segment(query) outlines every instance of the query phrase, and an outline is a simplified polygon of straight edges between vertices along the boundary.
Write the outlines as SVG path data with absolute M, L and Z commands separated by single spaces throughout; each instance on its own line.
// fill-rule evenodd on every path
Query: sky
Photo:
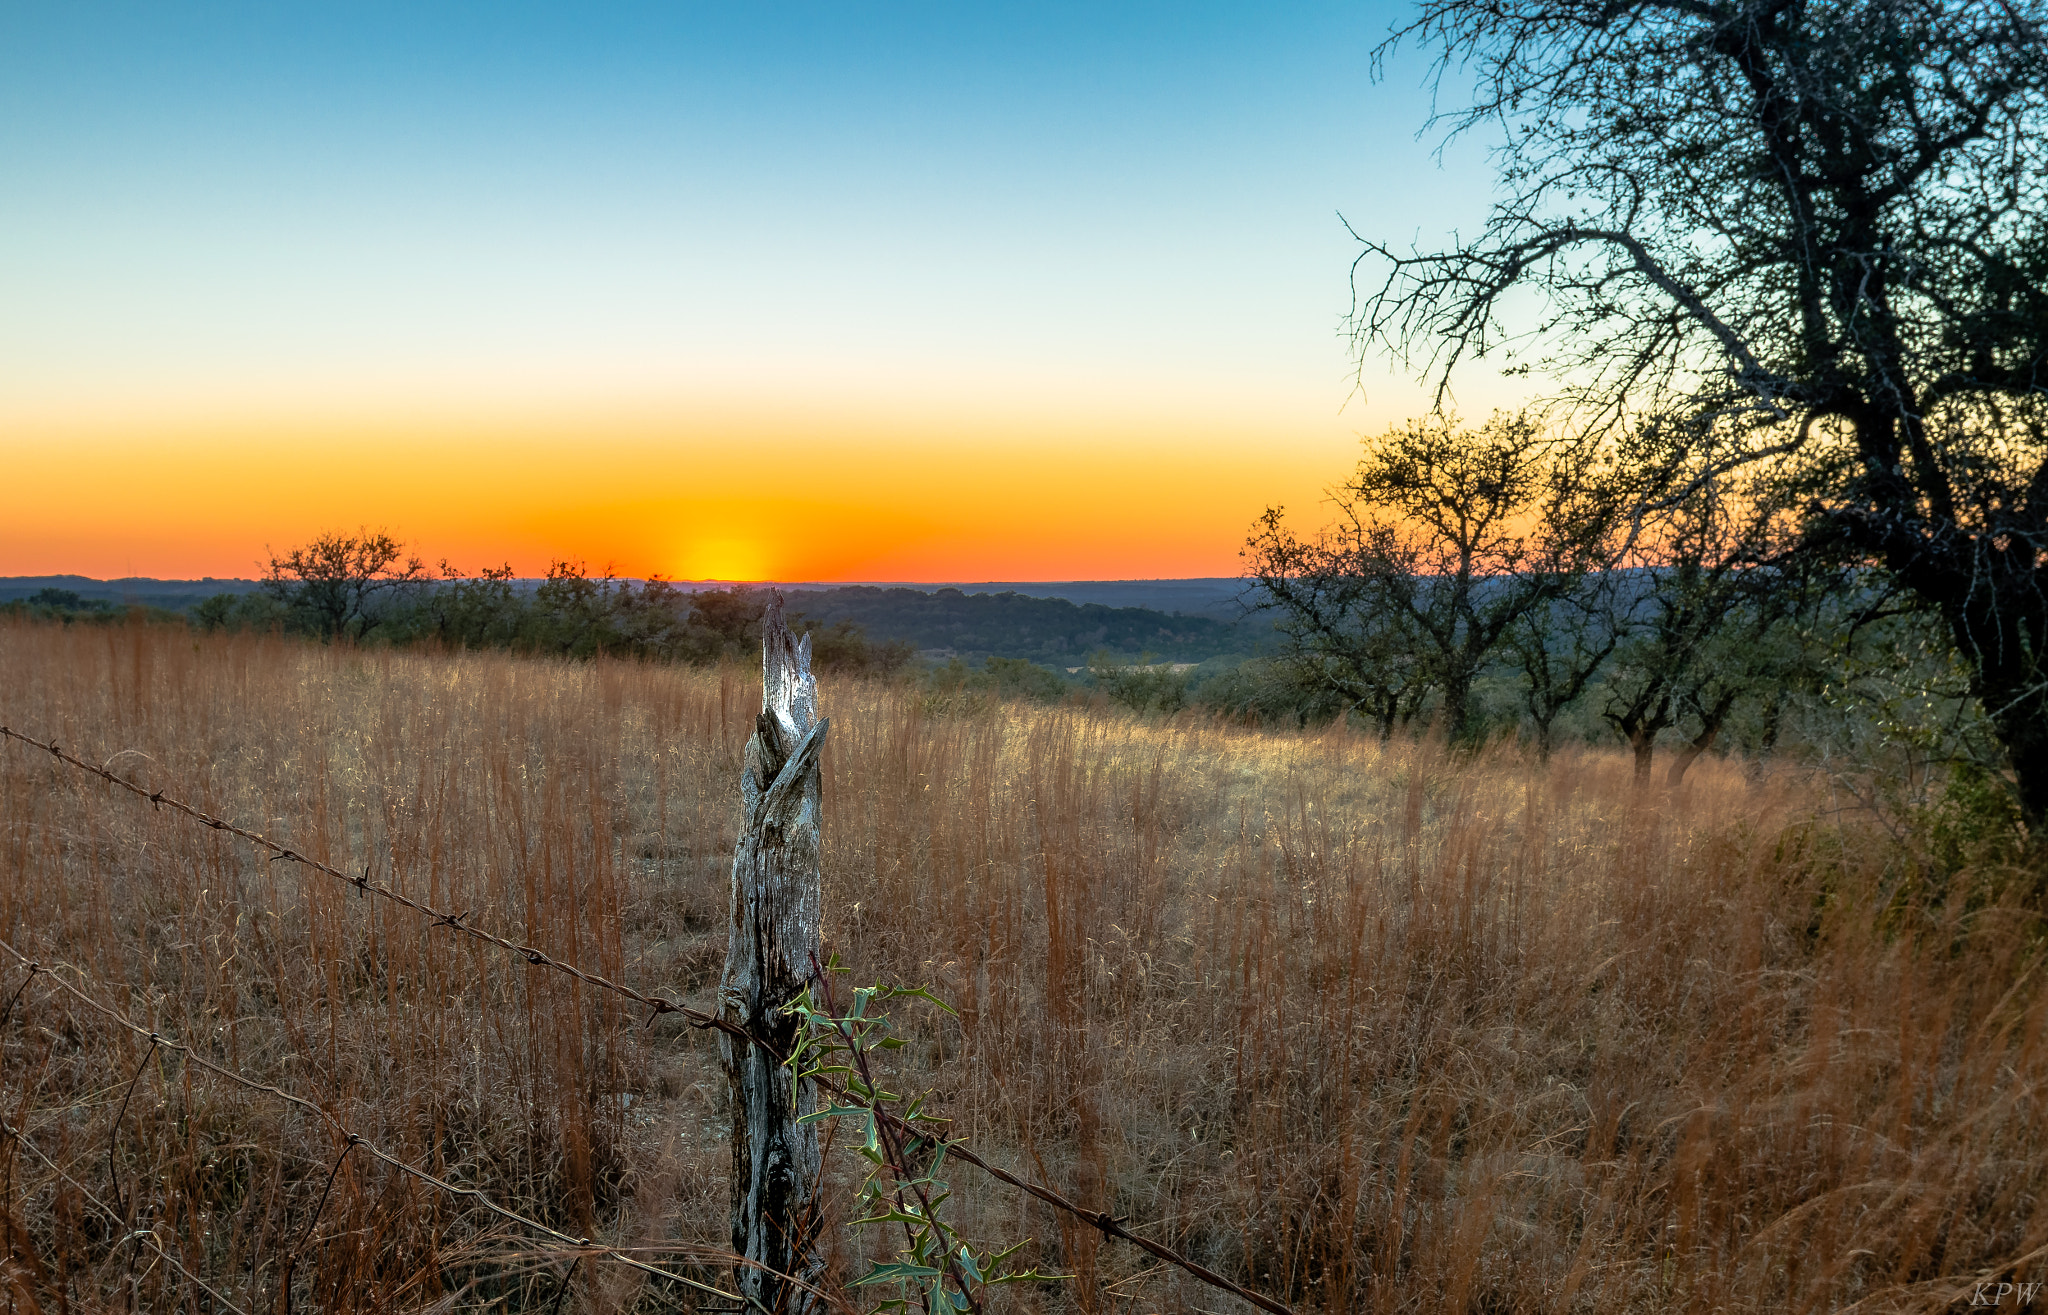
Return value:
M 1384 359 L 1357 360 L 1343 332 L 1357 232 L 1405 246 L 1482 223 L 1492 186 L 1483 145 L 1417 137 L 1431 109 L 1421 60 L 1398 57 L 1375 82 L 1370 53 L 1404 6 L 1189 4 L 107 4 L 0 3 L 0 574 L 251 576 L 264 558 L 327 530 L 385 529 L 466 571 L 503 562 L 528 575 L 561 558 L 642 577 L 810 580 L 1102 579 L 1235 575 L 1248 526 L 1273 503 L 1307 523 L 1356 460 L 1358 438 L 1426 408 L 1429 393 Z M 1479 377 L 1457 399 L 1468 416 L 1508 399 L 1503 382 Z

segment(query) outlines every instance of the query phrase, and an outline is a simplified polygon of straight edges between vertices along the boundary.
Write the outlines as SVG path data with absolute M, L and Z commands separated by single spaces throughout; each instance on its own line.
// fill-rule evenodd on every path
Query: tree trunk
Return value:
M 1784 700 L 1781 694 L 1775 691 L 1768 696 L 1763 716 L 1763 725 L 1757 747 L 1759 760 L 1766 758 L 1773 752 L 1782 727 L 1784 708 Z
M 763 616 L 763 708 L 746 748 L 741 787 L 743 818 L 732 871 L 728 956 L 719 994 L 721 1015 L 788 1054 L 798 1027 L 781 1009 L 800 994 L 813 974 L 820 947 L 821 907 L 819 822 L 821 795 L 818 755 L 829 723 L 819 718 L 808 636 L 798 640 L 784 625 L 779 597 Z M 739 1268 L 739 1294 L 773 1312 L 810 1310 L 816 1302 L 782 1276 L 816 1282 L 822 1271 L 817 1204 L 821 1160 L 815 1126 L 797 1121 L 814 1107 L 815 1091 L 796 1083 L 775 1056 L 720 1034 L 731 1099 L 733 1168 L 731 1221 L 733 1250 L 759 1266 Z
M 1956 648 L 1973 666 L 1972 686 L 2008 758 L 2021 810 L 2030 832 L 2037 836 L 2048 826 L 2048 681 L 2044 681 L 2041 654 L 2048 649 L 2048 624 L 2041 619 L 2038 603 L 2045 573 L 2028 572 L 2022 579 L 1972 580 L 1953 589 L 1975 606 L 1952 603 L 1945 613 Z
M 1688 770 L 1712 745 L 1717 733 L 1717 728 L 1691 741 L 1678 751 L 1667 773 L 1667 788 L 1675 790 L 1680 786 Z
M 1470 674 L 1460 671 L 1446 676 L 1443 688 L 1443 711 L 1442 715 L 1445 743 L 1455 747 L 1465 747 L 1470 725 Z
M 1712 748 L 1736 701 L 1736 693 L 1728 690 L 1713 705 L 1700 709 L 1701 729 L 1678 754 L 1668 772 L 1667 787 L 1674 790 L 1680 786 L 1689 768 L 1705 753 Z
M 1399 693 L 1388 693 L 1381 696 L 1374 714 L 1378 729 L 1378 737 L 1383 744 L 1390 740 L 1399 715 Z
M 2044 697 L 2040 682 L 2029 682 L 2027 687 L 1995 704 L 1988 698 L 1983 701 L 1999 710 L 1992 719 L 2014 774 L 2018 801 L 2029 830 L 2037 840 L 2048 825 L 2048 697 Z
M 1658 728 L 1649 726 L 1637 725 L 1627 730 L 1627 737 L 1633 751 L 1633 778 L 1638 784 L 1647 782 L 1651 773 L 1654 749 Z

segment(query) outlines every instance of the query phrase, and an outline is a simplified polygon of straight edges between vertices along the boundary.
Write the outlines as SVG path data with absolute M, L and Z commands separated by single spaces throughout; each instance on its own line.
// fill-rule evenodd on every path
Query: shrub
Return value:
M 1190 682 L 1187 671 L 1177 664 L 1149 662 L 1144 654 L 1137 663 L 1123 663 L 1104 653 L 1097 653 L 1089 662 L 1088 670 L 1094 682 L 1113 702 L 1138 713 L 1157 712 L 1170 715 L 1187 706 Z

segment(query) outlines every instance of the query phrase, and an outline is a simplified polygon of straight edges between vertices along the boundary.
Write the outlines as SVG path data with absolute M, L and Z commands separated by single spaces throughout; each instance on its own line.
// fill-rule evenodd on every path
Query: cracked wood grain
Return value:
M 823 1272 L 823 1252 L 818 1244 L 820 1155 L 816 1126 L 797 1121 L 815 1107 L 816 1092 L 775 1061 L 795 1046 L 797 1023 L 781 1010 L 801 993 L 819 956 L 821 919 L 819 754 L 829 723 L 818 716 L 809 637 L 793 635 L 784 622 L 779 596 L 763 615 L 763 707 L 745 751 L 741 781 L 742 827 L 733 858 L 728 953 L 719 993 L 720 1016 L 768 1045 L 737 1044 L 730 1033 L 721 1033 L 721 1050 L 732 1102 L 732 1249 L 760 1267 L 740 1270 L 740 1294 L 770 1311 L 809 1311 L 816 1298 L 780 1276 L 815 1284 Z

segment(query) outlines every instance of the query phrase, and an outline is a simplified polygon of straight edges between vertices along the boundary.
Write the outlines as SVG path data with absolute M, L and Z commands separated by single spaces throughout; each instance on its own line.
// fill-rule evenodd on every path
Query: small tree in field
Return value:
M 382 604 L 428 583 L 432 577 L 421 559 L 406 555 L 403 545 L 385 532 L 363 529 L 352 535 L 336 532 L 324 533 L 307 544 L 268 558 L 262 582 L 263 590 L 285 607 L 290 624 L 322 637 L 362 639 L 384 622 Z
M 1593 571 L 1549 601 L 1528 611 L 1507 631 L 1505 645 L 1520 676 L 1523 707 L 1538 759 L 1547 762 L 1555 746 L 1557 722 L 1602 672 L 1628 632 L 1634 598 L 1629 577 L 1620 571 Z
M 1682 741 L 1668 781 L 1676 786 L 1695 761 L 1718 742 L 1737 706 L 1763 697 L 1786 665 L 1782 629 L 1804 607 L 1822 576 L 1809 560 L 1786 550 L 1794 536 L 1782 491 L 1770 480 L 1709 470 L 1686 471 L 1693 452 L 1685 423 L 1644 424 L 1621 440 L 1620 458 L 1633 486 L 1625 498 L 1636 510 L 1604 585 L 1615 646 L 1596 703 L 1599 714 L 1632 750 L 1637 781 L 1647 780 L 1658 740 L 1671 732 Z M 1685 490 L 1680 496 L 1660 496 L 1674 487 Z
M 1433 691 L 1439 698 L 1445 734 L 1456 743 L 1474 732 L 1470 707 L 1473 682 L 1510 633 L 1596 565 L 1611 524 L 1585 454 L 1552 441 L 1527 416 L 1500 414 L 1475 431 L 1441 418 L 1416 421 L 1370 440 L 1353 478 L 1335 493 L 1337 523 L 1308 540 L 1292 534 L 1274 508 L 1263 517 L 1245 549 L 1262 606 L 1280 612 L 1279 627 L 1300 670 L 1343 694 L 1387 731 Z

